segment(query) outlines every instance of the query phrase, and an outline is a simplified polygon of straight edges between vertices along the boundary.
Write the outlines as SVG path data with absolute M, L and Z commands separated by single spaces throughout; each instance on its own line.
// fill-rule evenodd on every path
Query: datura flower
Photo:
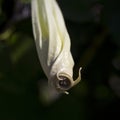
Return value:
M 32 21 L 33 31 L 35 41 L 38 54 L 41 65 L 48 79 L 48 85 L 49 85 L 57 91 L 61 93 L 65 93 L 68 94 L 67 90 L 68 90 L 75 85 L 81 80 L 81 76 L 80 73 L 81 67 L 79 70 L 79 74 L 78 78 L 74 81 L 72 77 L 73 77 L 73 69 L 74 63 L 70 50 L 70 38 L 67 31 L 62 14 L 60 9 L 56 1 L 57 0 L 31 0 Z

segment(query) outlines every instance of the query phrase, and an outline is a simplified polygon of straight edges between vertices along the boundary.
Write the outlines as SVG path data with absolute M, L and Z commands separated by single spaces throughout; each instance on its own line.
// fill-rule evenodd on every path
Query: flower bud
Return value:
M 33 0 L 31 1 L 32 11 L 32 18 L 33 32 L 37 50 L 40 62 L 43 69 L 48 79 L 48 84 L 53 88 L 59 92 L 68 93 L 67 90 L 69 89 L 78 83 L 81 79 L 80 71 L 81 69 L 80 67 L 79 74 L 78 78 L 74 81 L 73 78 L 73 69 L 74 63 L 70 50 L 70 38 L 66 28 L 64 20 L 60 9 L 56 1 L 57 0 Z

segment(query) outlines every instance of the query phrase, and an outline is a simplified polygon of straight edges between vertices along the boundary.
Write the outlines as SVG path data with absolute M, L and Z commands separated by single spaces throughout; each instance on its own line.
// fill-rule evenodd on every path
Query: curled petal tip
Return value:
M 81 73 L 82 67 L 79 68 L 78 78 L 74 81 L 73 86 L 74 86 L 80 82 L 81 78 Z
M 66 91 L 64 93 L 67 95 L 70 93 Z
M 82 70 L 82 67 L 80 67 L 79 72 Z

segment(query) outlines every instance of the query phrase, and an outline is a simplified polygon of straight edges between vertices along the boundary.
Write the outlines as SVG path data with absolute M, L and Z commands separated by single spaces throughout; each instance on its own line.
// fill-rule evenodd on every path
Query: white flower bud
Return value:
M 48 79 L 48 84 L 52 87 L 59 92 L 69 93 L 66 91 L 75 85 L 79 82 L 81 78 L 80 73 L 81 67 L 80 69 L 78 78 L 74 81 L 72 77 L 73 77 L 73 69 L 74 63 L 70 50 L 70 40 L 64 21 L 61 11 L 56 1 L 57 0 L 33 0 L 31 1 L 32 9 L 32 19 L 33 31 L 36 45 L 39 58 L 41 65 Z

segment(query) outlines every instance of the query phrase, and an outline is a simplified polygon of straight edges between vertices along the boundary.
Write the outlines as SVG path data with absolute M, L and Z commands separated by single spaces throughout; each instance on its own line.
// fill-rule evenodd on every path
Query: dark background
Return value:
M 71 38 L 71 49 L 73 57 L 75 61 L 74 73 L 74 77 L 76 78 L 80 65 L 82 68 L 82 79 L 80 83 L 69 91 L 71 93 L 68 95 L 63 95 L 58 98 L 58 96 L 54 96 L 47 99 L 44 97 L 47 92 L 45 89 L 43 82 L 47 82 L 46 77 L 43 72 L 39 62 L 36 50 L 32 32 L 32 28 L 30 12 L 30 4 L 29 0 L 0 0 L 0 120 L 62 120 L 95 120 L 120 119 L 120 51 L 120 4 L 119 0 L 57 0 L 62 10 L 65 20 L 67 28 Z

